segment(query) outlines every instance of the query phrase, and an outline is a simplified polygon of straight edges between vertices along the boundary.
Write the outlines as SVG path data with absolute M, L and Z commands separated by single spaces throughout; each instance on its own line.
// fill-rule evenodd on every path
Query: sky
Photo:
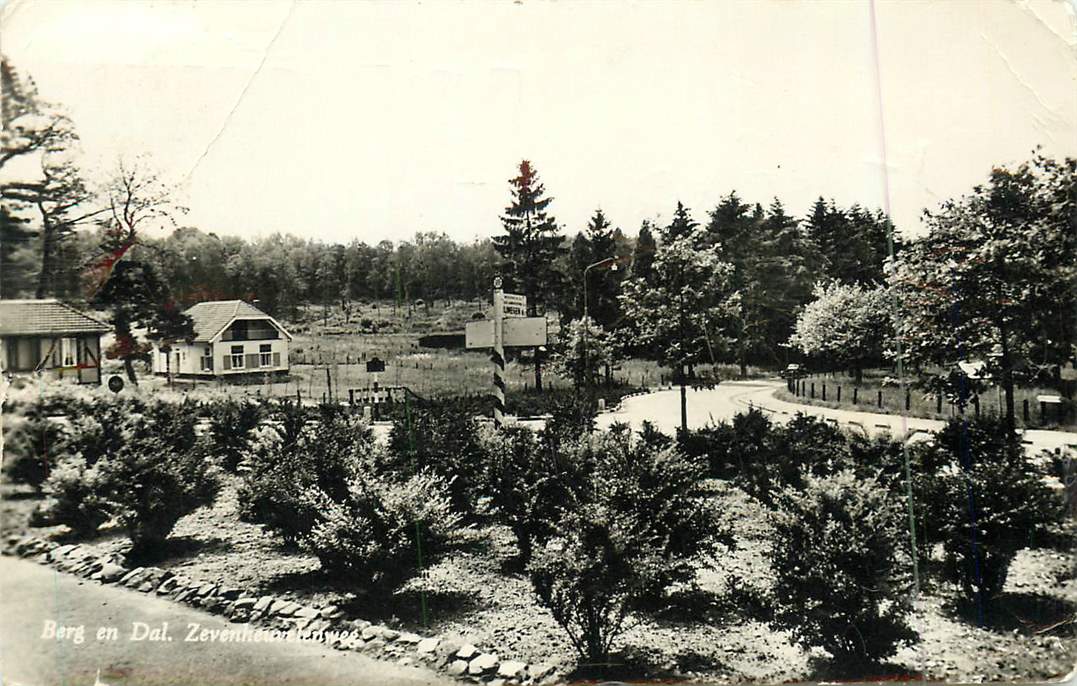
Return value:
M 983 182 L 993 165 L 1026 161 L 1037 144 L 1050 156 L 1077 155 L 1077 26 L 1071 1 L 937 1 L 571 2 L 294 2 L 16 0 L 3 7 L 0 48 L 19 70 L 33 77 L 43 98 L 64 105 L 81 135 L 84 168 L 97 180 L 121 156 L 146 155 L 191 210 L 182 222 L 212 232 L 252 237 L 280 231 L 332 241 L 406 239 L 418 231 L 443 231 L 459 241 L 497 234 L 519 160 L 532 160 L 554 201 L 549 209 L 566 232 L 581 230 L 596 207 L 631 235 L 645 218 L 668 220 L 678 199 L 700 220 L 732 189 L 745 200 L 767 204 L 777 195 L 793 215 L 804 216 L 817 196 L 889 210 L 901 231 L 920 233 L 920 212 Z

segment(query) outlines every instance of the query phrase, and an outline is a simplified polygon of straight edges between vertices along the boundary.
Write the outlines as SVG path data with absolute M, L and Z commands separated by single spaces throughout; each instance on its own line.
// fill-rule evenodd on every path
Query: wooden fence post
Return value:
M 836 402 L 840 403 L 841 401 L 841 392 L 842 388 L 839 384 L 837 387 L 836 398 Z
M 852 401 L 854 405 L 858 403 L 858 387 L 854 386 L 853 395 L 853 399 Z
M 815 384 L 816 383 L 812 382 L 810 388 L 810 396 L 813 400 L 815 397 Z
M 877 392 L 877 404 L 878 408 L 882 408 L 882 391 L 880 390 L 878 391 Z

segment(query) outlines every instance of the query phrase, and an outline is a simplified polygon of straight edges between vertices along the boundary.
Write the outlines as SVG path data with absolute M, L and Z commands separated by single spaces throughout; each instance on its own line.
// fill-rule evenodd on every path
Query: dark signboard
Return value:
M 385 362 L 377 357 L 372 357 L 366 364 L 366 371 L 369 373 L 379 373 L 385 371 Z

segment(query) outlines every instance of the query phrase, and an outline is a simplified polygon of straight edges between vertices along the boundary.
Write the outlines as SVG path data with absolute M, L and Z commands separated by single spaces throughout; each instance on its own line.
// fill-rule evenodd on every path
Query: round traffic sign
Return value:
M 500 277 L 495 277 L 494 280 L 494 288 L 497 289 L 501 289 L 502 287 L 502 278 Z
M 124 387 L 124 381 L 122 377 L 114 375 L 109 378 L 107 383 L 108 387 L 112 392 L 117 393 L 121 391 Z

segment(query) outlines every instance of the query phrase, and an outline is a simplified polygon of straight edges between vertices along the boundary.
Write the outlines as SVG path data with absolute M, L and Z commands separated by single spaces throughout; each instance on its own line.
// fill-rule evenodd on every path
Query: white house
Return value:
M 184 312 L 192 318 L 195 336 L 191 343 L 181 342 L 174 344 L 167 353 L 155 347 L 153 357 L 153 371 L 157 374 L 171 374 L 186 377 L 230 377 L 248 374 L 287 373 L 289 369 L 288 347 L 292 337 L 275 319 L 243 300 L 200 302 Z

